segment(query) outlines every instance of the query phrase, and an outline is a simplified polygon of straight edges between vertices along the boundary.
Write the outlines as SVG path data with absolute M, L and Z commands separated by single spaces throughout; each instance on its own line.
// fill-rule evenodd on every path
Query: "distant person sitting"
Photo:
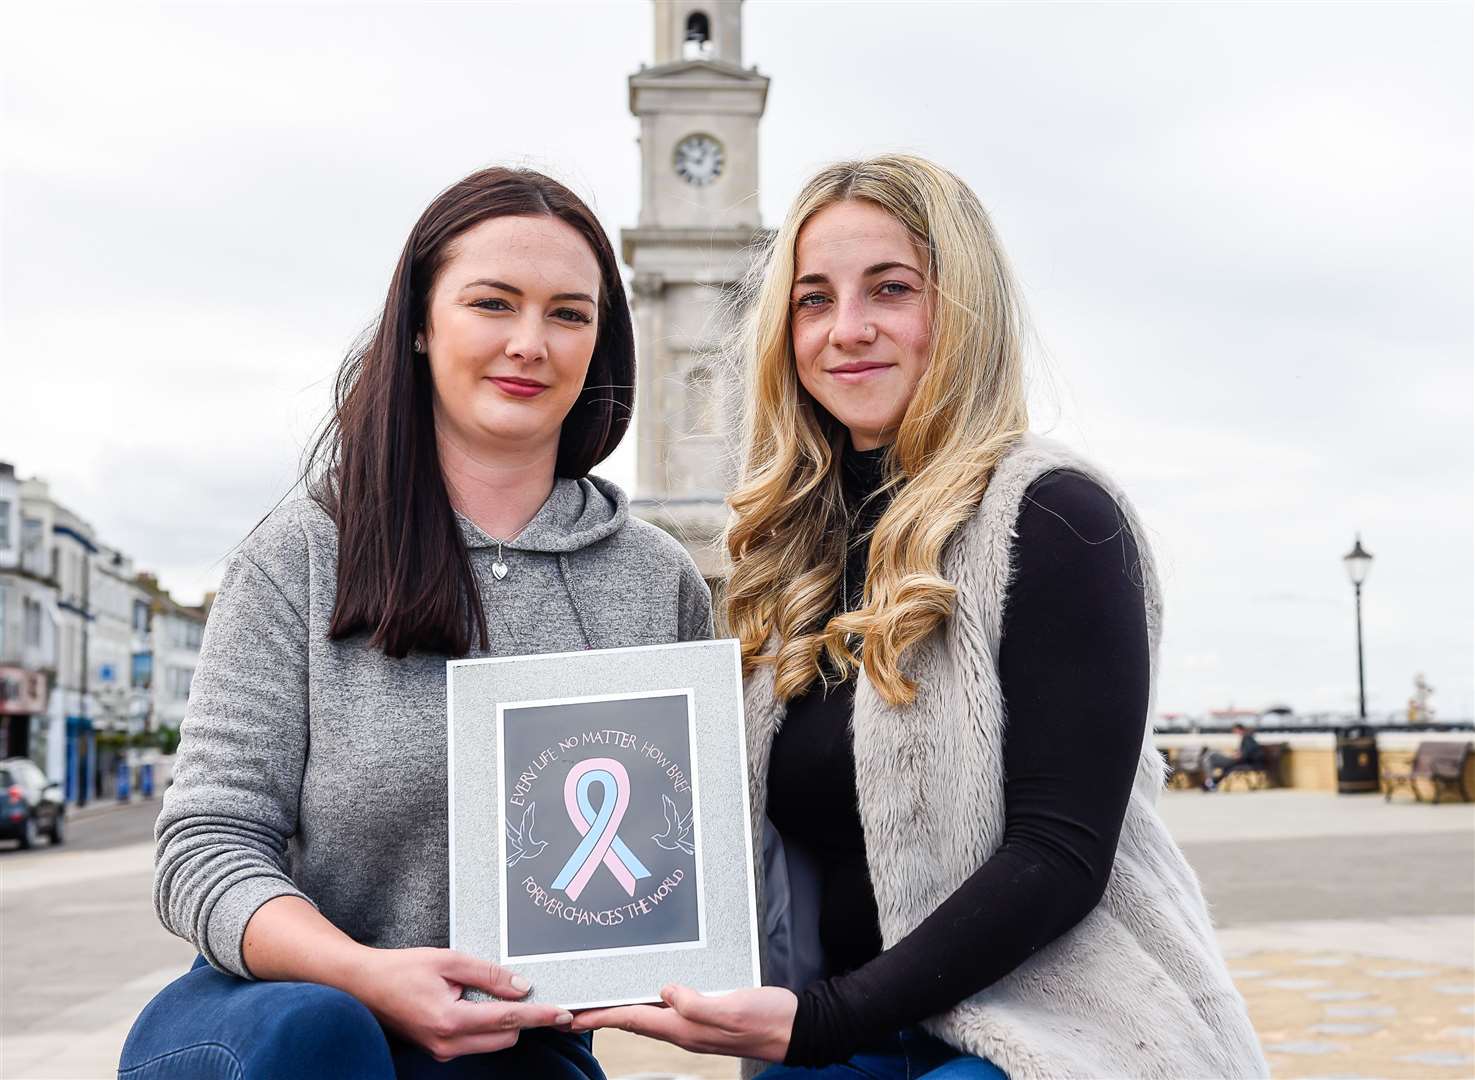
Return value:
M 1233 727 L 1233 732 L 1241 738 L 1238 753 L 1231 755 L 1213 753 L 1209 755 L 1203 786 L 1205 791 L 1213 791 L 1235 770 L 1253 770 L 1265 768 L 1265 753 L 1248 726 L 1237 722 Z

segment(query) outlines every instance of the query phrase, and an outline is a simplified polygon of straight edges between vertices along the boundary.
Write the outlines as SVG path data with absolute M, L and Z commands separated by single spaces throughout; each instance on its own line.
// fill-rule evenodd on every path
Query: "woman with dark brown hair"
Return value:
M 533 171 L 493 168 L 472 175 L 441 194 L 418 220 L 400 257 L 378 327 L 341 367 L 334 411 L 303 469 L 307 496 L 278 506 L 232 556 L 206 628 L 174 776 L 157 825 L 156 906 L 163 925 L 200 949 L 195 968 L 158 994 L 137 1020 L 120 1060 L 120 1077 L 601 1077 L 586 1037 L 555 1029 L 570 1019 L 559 1007 L 521 1003 L 529 984 L 512 972 L 448 948 L 445 660 L 653 644 L 711 636 L 710 594 L 695 567 L 674 539 L 629 515 L 625 494 L 588 471 L 611 452 L 627 429 L 635 382 L 632 326 L 615 256 L 593 213 L 567 188 Z M 486 991 L 493 1001 L 463 1001 L 464 988 Z

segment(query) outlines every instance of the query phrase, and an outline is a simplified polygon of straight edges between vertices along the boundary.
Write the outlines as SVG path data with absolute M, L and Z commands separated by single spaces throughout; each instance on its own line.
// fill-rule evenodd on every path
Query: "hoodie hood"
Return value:
M 627 496 L 616 484 L 595 476 L 588 476 L 580 479 L 557 478 L 549 497 L 516 538 L 504 541 L 502 546 L 509 550 L 560 554 L 576 551 L 609 537 L 625 525 L 629 515 Z M 499 542 L 457 510 L 456 517 L 464 542 L 469 550 L 496 548 Z

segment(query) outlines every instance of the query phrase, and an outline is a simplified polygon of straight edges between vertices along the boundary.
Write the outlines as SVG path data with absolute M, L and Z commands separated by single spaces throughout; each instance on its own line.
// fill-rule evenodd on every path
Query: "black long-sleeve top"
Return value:
M 770 759 L 768 815 L 782 837 L 803 844 L 819 863 L 822 884 L 820 937 L 830 975 L 800 993 L 786 1064 L 814 1066 L 844 1060 L 876 1038 L 942 1012 L 999 979 L 1081 920 L 1099 902 L 1108 879 L 1143 739 L 1149 689 L 1148 641 L 1136 545 L 1109 494 L 1080 473 L 1056 470 L 1028 487 L 1016 526 L 1013 575 L 1007 591 L 998 672 L 1007 719 L 1004 746 L 1005 836 L 994 854 L 911 933 L 883 952 L 859 813 L 850 726 L 855 680 L 824 687 L 820 680 L 791 702 Z M 845 496 L 854 518 L 847 568 L 850 607 L 860 604 L 871 529 L 886 507 L 880 486 L 883 451 L 845 451 Z

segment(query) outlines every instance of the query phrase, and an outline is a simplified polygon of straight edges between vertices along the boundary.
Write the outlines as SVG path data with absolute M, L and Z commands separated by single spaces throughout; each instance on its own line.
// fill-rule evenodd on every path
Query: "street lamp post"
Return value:
M 1355 588 L 1359 698 L 1359 719 L 1366 722 L 1366 705 L 1361 612 L 1361 588 L 1368 574 L 1373 557 L 1361 546 L 1360 533 L 1356 535 L 1354 549 L 1342 558 L 1349 577 Z

